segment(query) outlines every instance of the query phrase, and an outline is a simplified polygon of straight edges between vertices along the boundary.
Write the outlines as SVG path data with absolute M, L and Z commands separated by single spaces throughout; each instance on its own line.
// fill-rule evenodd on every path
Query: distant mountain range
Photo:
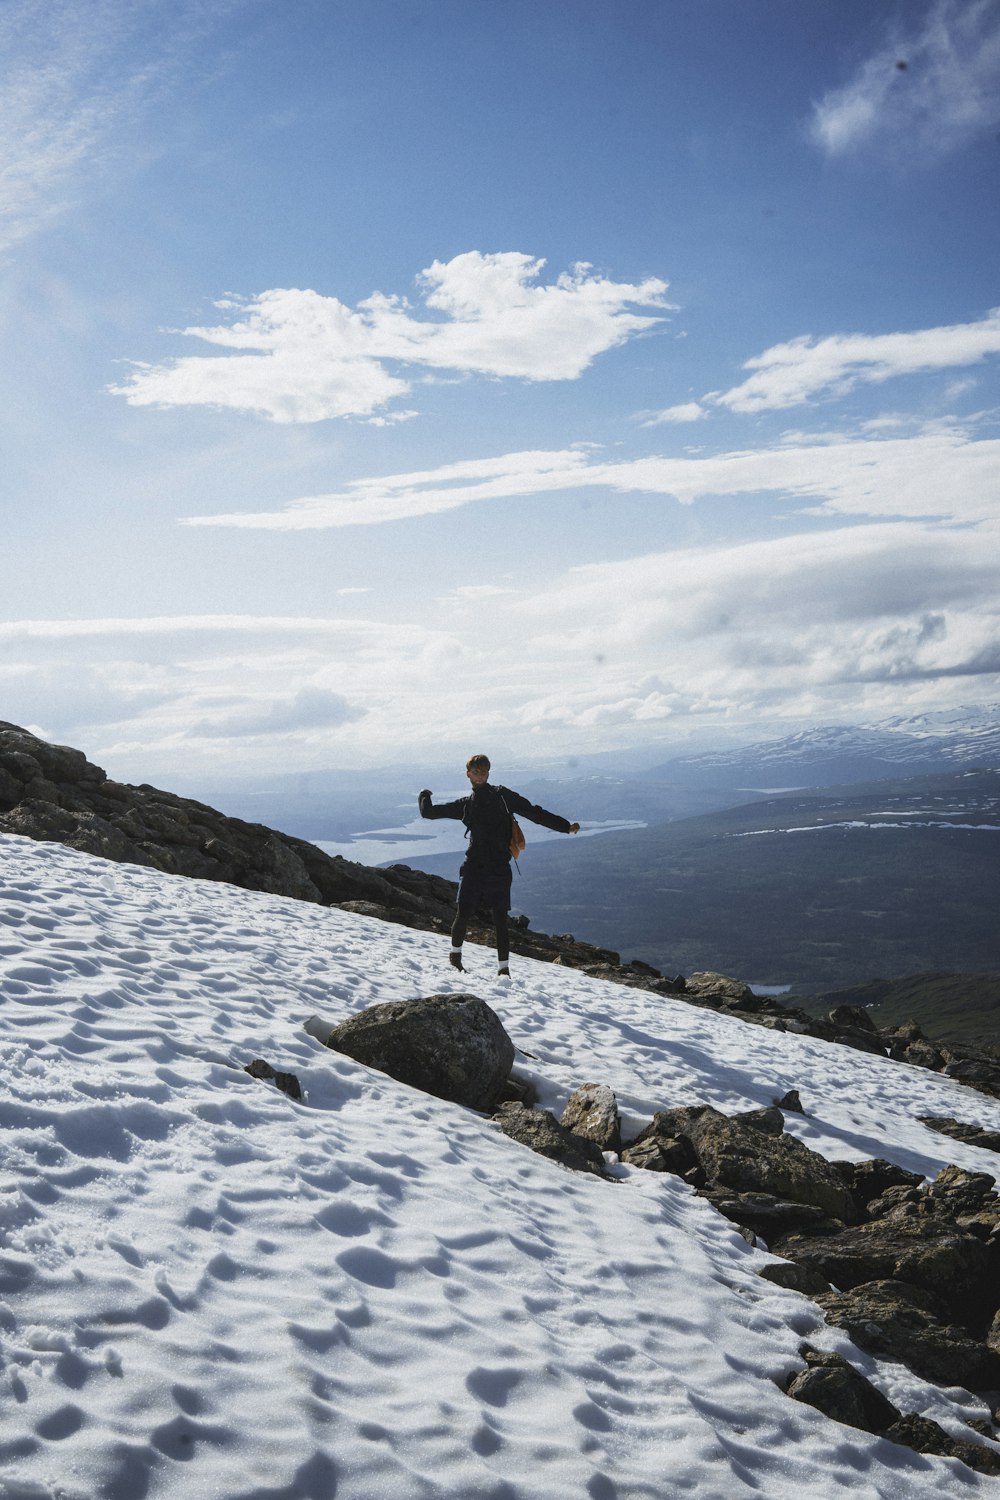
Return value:
M 822 726 L 785 737 L 669 760 L 649 773 L 658 781 L 674 781 L 690 787 L 705 785 L 771 790 L 787 786 L 825 786 L 879 778 L 897 772 L 942 772 L 964 766 L 1000 764 L 1000 704 L 974 706 L 918 716 L 892 718 L 871 724 Z

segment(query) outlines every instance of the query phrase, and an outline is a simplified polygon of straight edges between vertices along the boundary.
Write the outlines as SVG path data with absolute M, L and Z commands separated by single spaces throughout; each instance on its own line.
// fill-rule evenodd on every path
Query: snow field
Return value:
M 488 999 L 523 1052 L 516 1065 L 558 1114 L 572 1088 L 591 1079 L 614 1087 L 629 1130 L 670 1104 L 709 1102 L 727 1111 L 758 1106 L 797 1086 L 809 1115 L 788 1117 L 787 1128 L 828 1157 L 881 1155 L 930 1175 L 949 1162 L 992 1171 L 994 1156 L 933 1134 L 915 1116 L 937 1112 L 1000 1128 L 1000 1105 L 930 1073 L 517 958 L 513 982 L 498 985 L 490 952 L 469 947 L 467 974 L 446 968 L 447 939 L 301 903 L 101 861 L 53 845 L 0 837 L 0 1495 L 13 1500 L 423 1500 L 640 1500 L 827 1497 L 967 1496 L 994 1492 L 994 1481 L 839 1425 L 784 1397 L 774 1381 L 796 1365 L 802 1337 L 846 1353 L 895 1401 L 962 1435 L 983 1404 L 858 1353 L 809 1300 L 759 1279 L 766 1257 L 677 1179 L 618 1167 L 616 1184 L 571 1173 L 524 1150 L 475 1113 L 424 1096 L 321 1046 L 303 1027 L 314 1012 L 333 1022 L 373 1002 L 468 988 Z M 306 1094 L 299 1104 L 241 1070 L 256 1055 L 298 1074 Z

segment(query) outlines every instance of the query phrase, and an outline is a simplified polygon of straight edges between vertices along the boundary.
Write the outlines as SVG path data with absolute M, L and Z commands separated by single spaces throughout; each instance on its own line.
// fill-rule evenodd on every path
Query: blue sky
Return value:
M 482 747 L 526 758 L 662 745 L 931 710 L 998 696 L 999 350 L 1000 11 L 985 0 L 817 5 L 801 0 L 575 0 L 572 5 L 385 0 L 94 0 L 86 5 L 7 0 L 0 14 L 6 164 L 0 176 L 0 416 L 4 457 L 0 716 L 81 746 L 121 777 L 164 781 L 432 758 Z

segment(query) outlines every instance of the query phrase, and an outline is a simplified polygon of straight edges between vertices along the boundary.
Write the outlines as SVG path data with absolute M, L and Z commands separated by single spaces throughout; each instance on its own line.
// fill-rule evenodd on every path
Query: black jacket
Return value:
M 419 811 L 423 818 L 450 818 L 463 821 L 468 831 L 469 848 L 461 869 L 461 874 L 506 875 L 510 873 L 509 845 L 511 828 L 511 815 L 517 815 L 554 831 L 569 834 L 571 826 L 568 820 L 531 803 L 519 793 L 487 782 L 464 797 L 438 806 L 432 805 L 432 793 L 426 789 L 419 794 Z

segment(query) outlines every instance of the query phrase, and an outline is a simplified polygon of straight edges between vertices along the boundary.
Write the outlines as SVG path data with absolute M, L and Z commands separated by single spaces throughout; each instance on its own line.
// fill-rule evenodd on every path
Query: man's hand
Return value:
M 578 822 L 570 823 L 569 831 L 570 834 L 574 834 L 578 833 L 580 829 L 580 825 Z

